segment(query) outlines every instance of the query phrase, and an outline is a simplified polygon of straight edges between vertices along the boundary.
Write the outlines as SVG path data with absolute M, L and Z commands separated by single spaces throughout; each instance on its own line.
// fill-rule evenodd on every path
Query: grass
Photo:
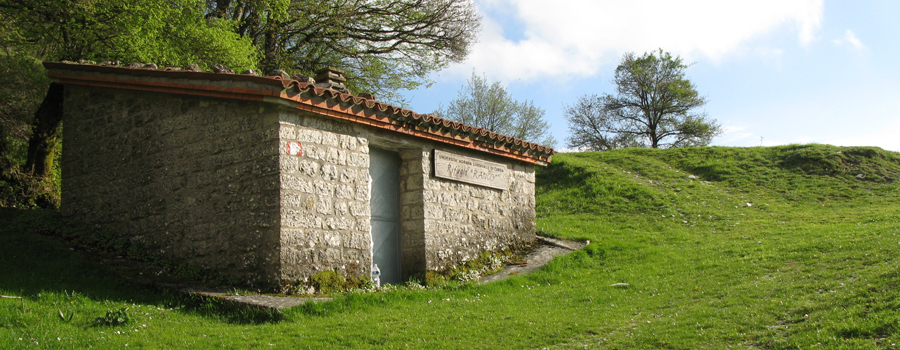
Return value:
M 506 348 L 550 348 L 781 349 L 806 348 L 895 349 L 900 342 L 900 209 L 900 154 L 873 148 L 843 148 L 821 145 L 743 149 L 718 147 L 676 150 L 637 150 L 556 155 L 552 165 L 538 171 L 538 228 L 548 235 L 592 241 L 588 248 L 551 262 L 536 273 L 486 285 L 462 285 L 455 289 L 340 295 L 333 302 L 309 304 L 269 316 L 150 290 L 117 277 L 109 268 L 53 240 L 35 233 L 19 219 L 35 212 L 2 211 L 0 234 L 0 294 L 25 297 L 25 313 L 18 299 L 0 299 L 0 348 L 134 348 Z M 117 326 L 98 325 L 96 319 L 127 307 L 128 324 Z

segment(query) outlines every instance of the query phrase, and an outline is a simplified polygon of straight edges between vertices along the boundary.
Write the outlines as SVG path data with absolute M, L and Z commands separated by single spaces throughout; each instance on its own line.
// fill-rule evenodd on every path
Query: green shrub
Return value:
M 449 280 L 448 277 L 442 274 L 435 271 L 428 271 L 425 275 L 425 283 L 426 287 L 430 288 L 441 287 L 447 284 Z
M 130 321 L 130 317 L 127 312 L 127 308 L 123 308 L 115 311 L 108 310 L 105 316 L 98 317 L 94 321 L 95 326 L 117 326 L 126 325 Z
M 330 270 L 318 272 L 309 279 L 313 287 L 321 294 L 330 294 L 343 291 L 346 287 L 346 281 L 339 272 Z
M 363 278 L 358 278 L 354 276 L 349 276 L 346 280 L 345 285 L 345 289 L 363 289 L 372 285 L 373 285 L 371 279 L 367 276 L 361 277 Z

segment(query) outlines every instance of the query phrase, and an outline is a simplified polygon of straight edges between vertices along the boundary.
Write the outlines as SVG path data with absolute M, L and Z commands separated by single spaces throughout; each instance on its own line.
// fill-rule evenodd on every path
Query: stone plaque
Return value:
M 506 190 L 508 186 L 509 177 L 507 173 L 507 166 L 501 163 L 491 162 L 434 149 L 434 172 L 436 177 L 448 179 L 497 189 Z

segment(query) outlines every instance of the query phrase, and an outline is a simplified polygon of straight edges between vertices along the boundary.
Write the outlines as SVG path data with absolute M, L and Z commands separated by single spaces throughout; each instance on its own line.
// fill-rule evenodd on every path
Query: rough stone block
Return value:
M 347 183 L 358 180 L 358 172 L 356 169 L 350 168 L 345 168 L 341 170 L 341 175 L 340 173 L 339 181 L 343 183 Z

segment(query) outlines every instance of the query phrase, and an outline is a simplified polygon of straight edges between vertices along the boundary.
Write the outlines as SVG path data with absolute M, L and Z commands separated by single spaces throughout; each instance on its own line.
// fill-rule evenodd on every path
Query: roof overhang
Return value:
M 550 148 L 478 128 L 429 115 L 415 112 L 369 99 L 295 80 L 285 80 L 278 76 L 264 77 L 246 74 L 231 74 L 189 71 L 170 68 L 130 68 L 107 65 L 44 62 L 51 80 L 63 84 L 187 95 L 273 103 L 315 114 L 409 135 L 415 137 L 483 152 L 528 163 L 545 166 L 557 152 Z

